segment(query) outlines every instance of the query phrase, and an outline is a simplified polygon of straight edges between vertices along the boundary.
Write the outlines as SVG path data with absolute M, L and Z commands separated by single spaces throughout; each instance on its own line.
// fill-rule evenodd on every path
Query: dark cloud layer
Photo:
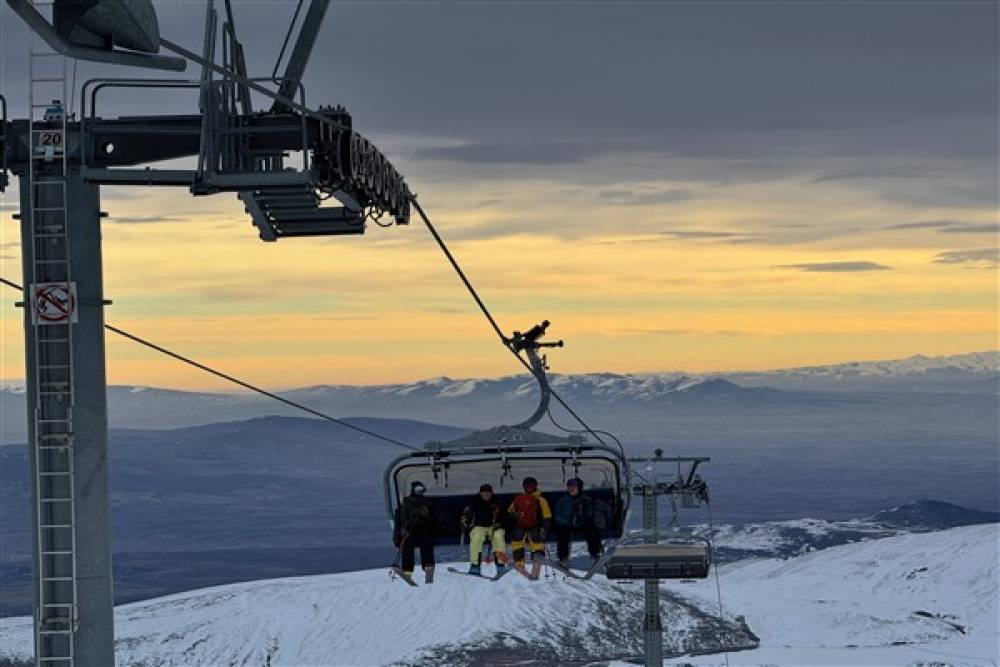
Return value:
M 425 158 L 445 155 L 462 159 L 540 162 L 579 160 L 617 145 L 623 150 L 723 157 L 798 154 L 994 156 L 997 148 L 997 3 L 908 2 L 532 3 L 498 2 L 334 2 L 305 80 L 310 104 L 343 102 L 356 113 L 361 131 L 452 138 L 469 144 L 423 151 Z M 238 29 L 249 50 L 249 70 L 258 75 L 270 72 L 295 3 L 234 0 Z M 163 34 L 200 51 L 203 2 L 158 1 Z M 22 78 L 23 27 L 4 4 L 7 82 L 15 86 Z M 127 70 L 84 65 L 79 77 L 122 72 Z M 167 109 L 179 97 L 157 97 Z M 145 98 L 125 94 L 123 99 L 149 104 Z
M 807 272 L 831 272 L 835 273 L 846 272 L 857 272 L 872 271 L 891 270 L 892 267 L 869 261 L 843 261 L 839 262 L 804 263 L 784 265 L 778 268 L 794 269 Z
M 343 103 L 353 112 L 358 130 L 379 137 L 418 138 L 394 154 L 417 185 L 419 176 L 519 175 L 529 168 L 533 177 L 586 179 L 604 177 L 622 162 L 654 157 L 657 165 L 641 180 L 676 179 L 707 163 L 726 173 L 717 178 L 743 182 L 803 174 L 817 182 L 876 182 L 887 199 L 915 206 L 988 206 L 998 198 L 998 4 L 994 2 L 507 2 L 333 2 L 305 79 L 308 104 Z M 270 74 L 295 3 L 234 0 L 237 26 L 253 75 Z M 163 0 L 157 3 L 163 34 L 199 51 L 204 1 Z M 4 3 L 0 3 L 5 60 L 2 92 L 24 90 L 25 29 Z M 121 113 L 193 112 L 196 96 L 110 91 L 103 99 Z M 82 64 L 77 78 L 138 74 L 128 69 Z M 619 203 L 666 203 L 670 196 L 638 192 Z M 24 113 L 22 94 L 8 94 L 15 115 Z

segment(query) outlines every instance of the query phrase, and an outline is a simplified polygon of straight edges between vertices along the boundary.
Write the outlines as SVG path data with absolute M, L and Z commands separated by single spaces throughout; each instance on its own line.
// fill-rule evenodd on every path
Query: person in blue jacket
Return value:
M 596 510 L 594 500 L 583 492 L 584 484 L 578 477 L 567 481 L 567 494 L 557 502 L 554 514 L 557 539 L 557 555 L 560 566 L 569 568 L 570 542 L 574 534 L 582 536 L 586 541 L 590 556 L 595 561 L 601 556 L 603 549 L 599 530 L 595 520 Z

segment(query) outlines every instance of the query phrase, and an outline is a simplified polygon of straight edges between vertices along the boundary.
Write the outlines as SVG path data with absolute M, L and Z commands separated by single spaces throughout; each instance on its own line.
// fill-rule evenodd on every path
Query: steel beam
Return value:
M 298 88 L 312 52 L 329 4 L 329 0 L 312 0 L 302 23 L 296 42 L 285 69 L 278 92 L 280 96 L 289 99 L 293 99 Z M 282 102 L 276 100 L 272 106 L 271 112 L 278 112 L 291 110 Z

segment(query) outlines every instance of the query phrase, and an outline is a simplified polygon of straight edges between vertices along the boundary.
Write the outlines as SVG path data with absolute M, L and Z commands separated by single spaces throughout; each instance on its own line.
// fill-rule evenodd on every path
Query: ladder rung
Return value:
M 44 180 L 37 180 L 33 181 L 33 186 L 43 186 L 56 185 L 65 186 L 65 179 L 48 179 Z M 35 130 L 38 132 L 43 132 L 48 130 Z
M 39 472 L 38 475 L 42 477 L 50 477 L 65 476 L 69 476 L 73 474 L 69 471 L 65 471 L 63 472 Z
M 74 551 L 64 550 L 53 550 L 49 551 L 42 551 L 41 554 L 42 556 L 57 555 L 72 555 Z
M 41 580 L 43 582 L 55 582 L 72 581 L 75 579 L 72 577 L 42 577 Z
M 42 529 L 69 529 L 73 528 L 73 524 L 41 524 L 38 526 Z
M 70 443 L 67 443 L 63 445 L 40 445 L 36 448 L 40 451 L 56 451 L 59 453 L 66 453 L 70 447 Z
M 71 502 L 74 500 L 70 497 L 64 497 L 62 498 L 43 498 L 38 501 L 44 503 Z

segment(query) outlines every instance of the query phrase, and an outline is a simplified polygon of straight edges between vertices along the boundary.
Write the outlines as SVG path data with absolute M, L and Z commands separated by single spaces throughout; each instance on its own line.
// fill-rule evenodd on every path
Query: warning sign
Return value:
M 73 323 L 77 323 L 77 307 L 76 284 L 71 282 L 69 283 L 40 283 L 31 285 L 31 304 L 33 325 L 49 325 Z

